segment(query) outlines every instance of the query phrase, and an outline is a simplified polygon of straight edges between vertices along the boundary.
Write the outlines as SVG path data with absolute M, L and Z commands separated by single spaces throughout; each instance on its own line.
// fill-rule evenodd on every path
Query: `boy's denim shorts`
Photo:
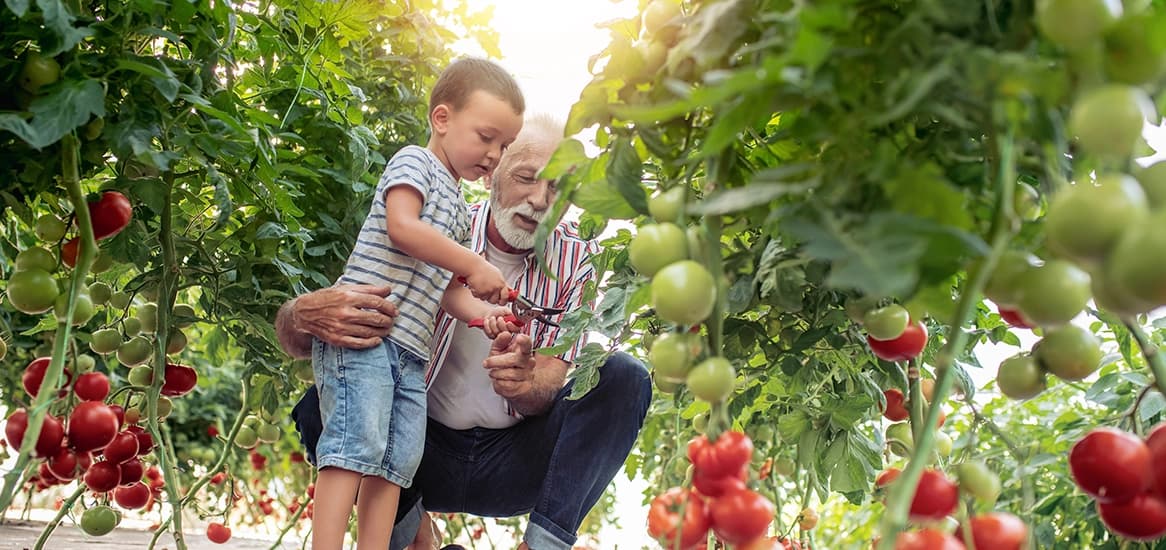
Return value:
M 316 464 L 318 468 L 335 467 L 367 475 L 381 477 L 404 488 L 410 487 L 423 453 L 425 438 L 426 414 L 425 361 L 386 338 L 381 344 L 367 349 L 347 349 L 314 340 L 312 358 L 316 384 L 319 390 L 323 430 L 316 448 Z

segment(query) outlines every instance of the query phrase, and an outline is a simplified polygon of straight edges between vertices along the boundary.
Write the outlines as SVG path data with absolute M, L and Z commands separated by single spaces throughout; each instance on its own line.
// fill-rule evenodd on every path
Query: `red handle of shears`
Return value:
M 519 294 L 516 289 L 510 289 L 508 292 L 508 301 L 514 302 L 513 301 L 517 300 Z M 468 284 L 468 280 L 466 276 L 459 275 L 456 278 L 457 281 L 463 284 Z
M 469 321 L 468 326 L 472 328 L 483 328 L 485 320 L 484 318 L 476 318 Z M 518 326 L 522 326 L 523 322 L 513 315 L 508 315 L 503 318 L 508 323 Z

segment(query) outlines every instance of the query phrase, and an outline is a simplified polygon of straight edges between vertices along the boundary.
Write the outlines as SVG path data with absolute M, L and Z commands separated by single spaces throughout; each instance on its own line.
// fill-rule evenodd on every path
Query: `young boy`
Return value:
M 508 287 L 500 271 L 470 250 L 470 218 L 457 181 L 476 180 L 493 172 L 503 150 L 516 138 L 523 121 L 524 99 L 514 79 L 493 62 L 467 58 L 451 64 L 440 76 L 430 96 L 429 117 L 432 132 L 426 148 L 408 145 L 391 158 L 380 180 L 372 207 L 339 283 L 390 285 L 399 313 L 389 337 L 381 345 L 361 350 L 341 348 L 314 341 L 312 358 L 324 428 L 316 450 L 318 471 L 312 541 L 314 550 L 341 550 L 354 499 L 357 507 L 358 550 L 384 550 L 388 546 L 401 487 L 409 487 L 422 455 L 425 438 L 426 404 L 424 373 L 438 307 L 463 321 L 485 317 L 487 335 L 506 329 L 500 308 L 508 299 Z

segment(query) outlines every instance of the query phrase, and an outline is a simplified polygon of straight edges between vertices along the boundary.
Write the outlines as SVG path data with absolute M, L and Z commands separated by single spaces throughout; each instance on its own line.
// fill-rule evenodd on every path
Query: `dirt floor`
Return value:
M 101 550 L 143 550 L 147 548 L 152 537 L 151 532 L 120 527 L 104 537 L 90 537 L 72 525 L 61 524 L 51 535 L 43 548 L 51 550 L 96 549 Z M 10 520 L 0 525 L 0 550 L 30 550 L 45 526 L 45 522 Z M 211 543 L 202 532 L 188 534 L 186 541 L 188 550 L 220 550 L 225 549 L 264 550 L 273 548 L 273 541 L 243 538 L 236 535 L 224 545 Z M 172 535 L 166 534 L 155 545 L 156 550 L 174 550 L 175 544 Z M 302 542 L 289 537 L 277 548 L 281 550 L 299 550 Z

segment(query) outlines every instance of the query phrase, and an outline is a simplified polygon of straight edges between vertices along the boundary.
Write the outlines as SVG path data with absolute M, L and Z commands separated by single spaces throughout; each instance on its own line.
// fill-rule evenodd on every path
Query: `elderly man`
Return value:
M 536 319 L 519 334 L 502 333 L 492 343 L 480 331 L 439 313 L 428 372 L 428 420 L 424 455 L 412 487 L 403 490 L 391 550 L 435 548 L 427 511 L 468 513 L 482 516 L 506 517 L 530 513 L 530 521 L 519 549 L 550 550 L 572 548 L 579 525 L 622 466 L 640 430 L 651 398 L 651 384 L 645 367 L 627 354 L 616 353 L 601 367 L 599 385 L 580 400 L 568 400 L 567 372 L 584 341 L 559 356 L 536 354 L 534 350 L 554 344 L 559 329 Z M 534 233 L 555 197 L 554 183 L 537 177 L 562 138 L 562 126 L 548 117 L 529 118 L 518 137 L 503 156 L 489 182 L 490 200 L 472 206 L 473 249 L 502 271 L 511 287 L 537 304 L 569 311 L 582 306 L 583 285 L 595 277 L 588 258 L 597 251 L 596 243 L 579 238 L 573 225 L 561 221 L 547 239 L 544 252 L 555 278 L 544 275 L 533 258 Z M 341 285 L 297 297 L 280 309 L 276 324 L 281 343 L 291 356 L 309 356 L 313 337 L 343 346 L 368 347 L 387 335 L 397 310 L 384 299 L 389 288 Z M 313 387 L 298 403 L 292 414 L 310 456 L 320 432 L 318 398 Z

